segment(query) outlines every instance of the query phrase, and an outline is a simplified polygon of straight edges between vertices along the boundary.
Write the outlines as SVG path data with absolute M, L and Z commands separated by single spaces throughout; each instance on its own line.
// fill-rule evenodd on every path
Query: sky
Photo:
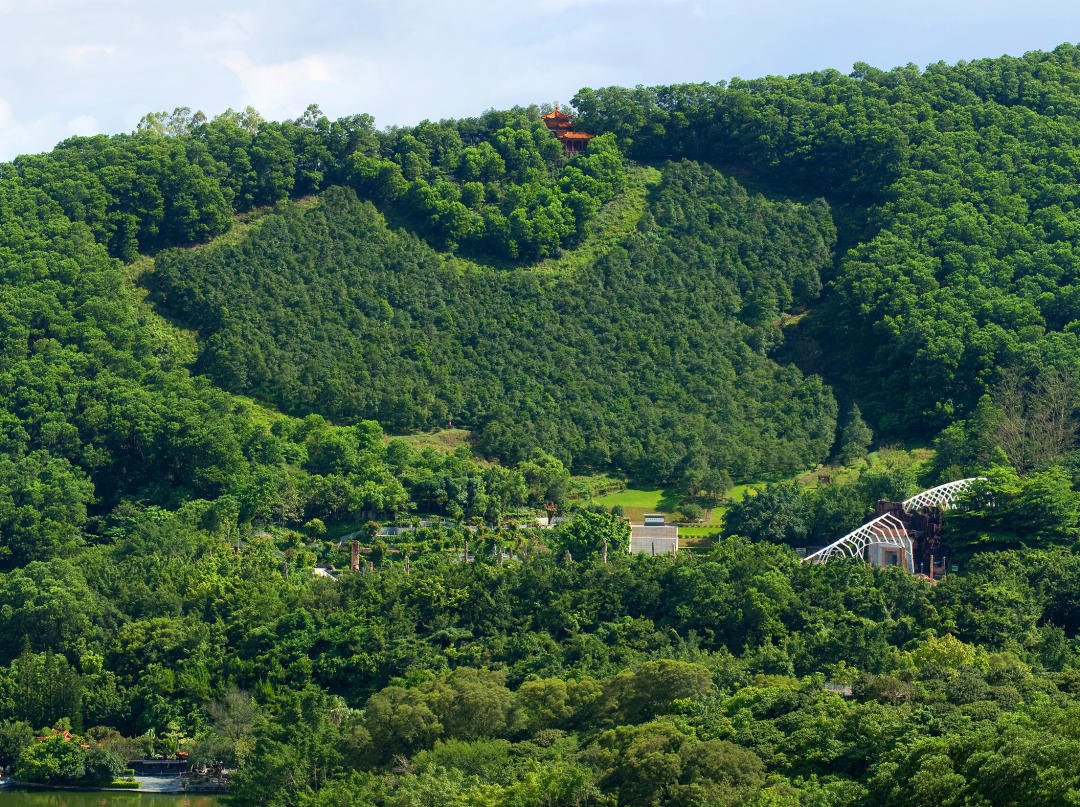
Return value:
M 48 149 L 69 136 L 132 131 L 143 114 L 186 106 L 212 117 L 228 108 L 255 107 L 268 119 L 296 118 L 313 102 L 332 118 L 362 112 L 373 114 L 379 126 L 475 115 L 487 108 L 569 101 L 580 87 L 649 85 L 792 74 L 829 68 L 849 72 L 857 60 L 885 69 L 914 62 L 917 66 L 1051 49 L 1063 42 L 1080 42 L 1080 2 L 1051 0 L 584 0 L 186 0 L 0 0 L 0 161 Z

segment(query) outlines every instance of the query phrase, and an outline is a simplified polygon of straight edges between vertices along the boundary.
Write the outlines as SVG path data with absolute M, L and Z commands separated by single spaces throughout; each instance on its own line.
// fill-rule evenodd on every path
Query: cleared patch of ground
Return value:
M 471 449 L 473 436 L 471 431 L 464 429 L 441 429 L 434 431 L 412 435 L 397 436 L 391 435 L 384 436 L 384 442 L 388 443 L 393 439 L 399 439 L 408 443 L 418 451 L 431 446 L 439 451 L 449 453 L 461 446 Z M 475 461 L 482 462 L 479 457 L 474 457 Z

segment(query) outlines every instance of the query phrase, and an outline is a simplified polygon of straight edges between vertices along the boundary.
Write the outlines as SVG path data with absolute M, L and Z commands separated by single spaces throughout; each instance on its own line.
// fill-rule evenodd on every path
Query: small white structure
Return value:
M 678 550 L 678 527 L 674 525 L 667 525 L 664 514 L 645 514 L 643 524 L 631 524 L 632 530 L 629 550 L 632 555 L 641 553 L 654 555 L 669 554 L 676 554 Z

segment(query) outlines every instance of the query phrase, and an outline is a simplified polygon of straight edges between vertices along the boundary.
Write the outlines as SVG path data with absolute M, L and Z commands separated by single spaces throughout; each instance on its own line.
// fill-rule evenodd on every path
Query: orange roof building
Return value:
M 562 142 L 564 151 L 568 152 L 581 153 L 586 151 L 588 143 L 595 135 L 572 131 L 573 122 L 569 115 L 558 109 L 557 104 L 555 109 L 551 112 L 541 116 L 548 129 L 554 132 L 557 138 Z
M 563 144 L 564 151 L 581 153 L 586 151 L 588 143 L 595 135 L 580 132 L 564 131 L 556 132 L 557 137 Z
M 556 131 L 569 129 L 572 125 L 572 120 L 567 114 L 559 110 L 556 104 L 555 109 L 551 112 L 541 116 L 541 118 L 550 130 Z

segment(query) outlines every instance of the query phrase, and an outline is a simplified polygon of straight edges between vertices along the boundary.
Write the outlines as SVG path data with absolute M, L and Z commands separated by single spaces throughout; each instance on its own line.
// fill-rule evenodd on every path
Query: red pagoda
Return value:
M 573 123 L 571 117 L 557 108 L 557 104 L 555 110 L 541 117 L 548 129 L 553 131 L 558 139 L 562 142 L 564 151 L 569 152 L 582 153 L 586 151 L 588 143 L 595 135 L 572 131 Z

